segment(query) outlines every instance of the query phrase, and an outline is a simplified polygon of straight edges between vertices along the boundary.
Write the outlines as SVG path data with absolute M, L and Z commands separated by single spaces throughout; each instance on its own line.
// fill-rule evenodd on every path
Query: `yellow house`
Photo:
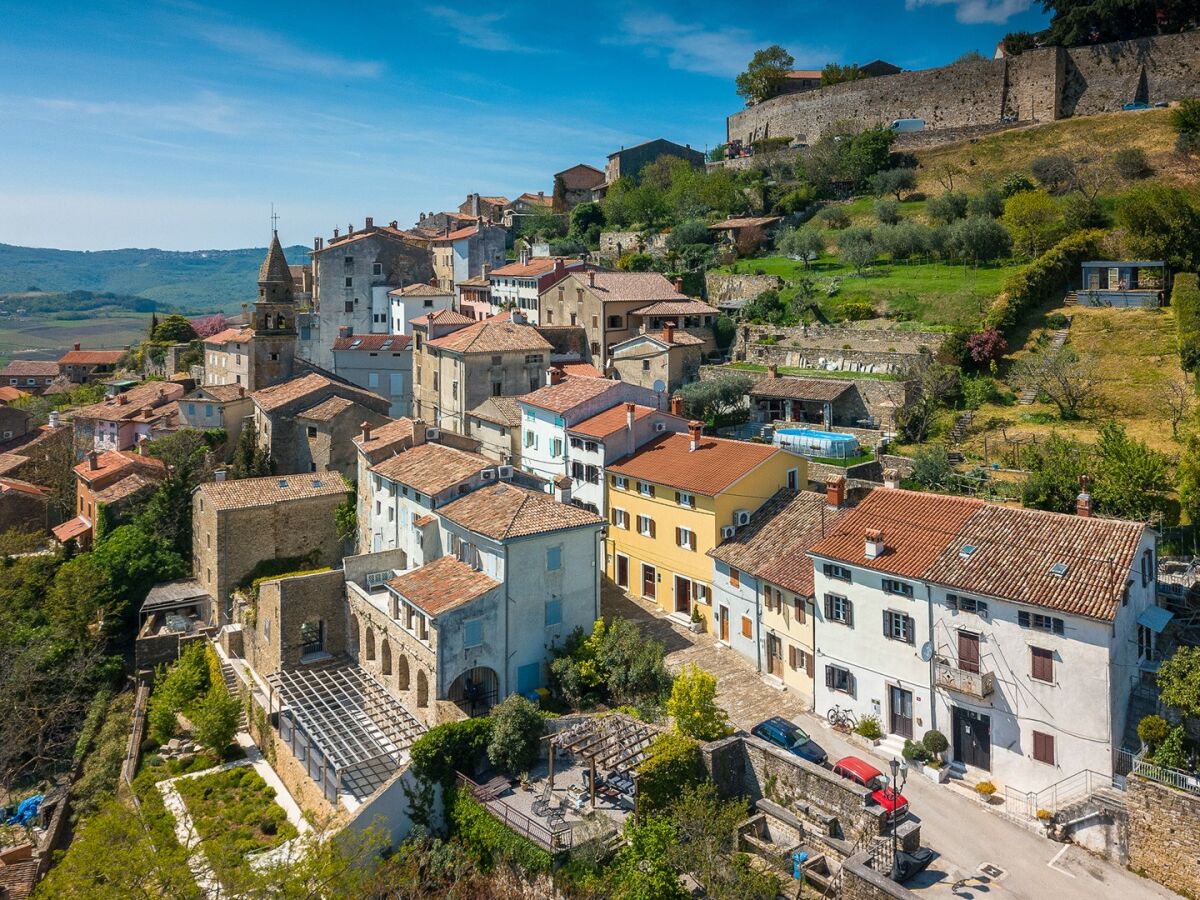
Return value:
M 667 433 L 606 468 L 609 517 L 607 568 L 609 577 L 630 593 L 652 601 L 669 613 L 691 619 L 695 609 L 706 624 L 712 621 L 712 560 L 706 555 L 738 526 L 746 524 L 755 510 L 782 488 L 796 490 L 807 483 L 806 460 L 773 446 L 702 436 L 699 423 L 692 423 L 689 434 Z M 728 640 L 730 621 L 727 607 L 711 627 L 724 640 Z

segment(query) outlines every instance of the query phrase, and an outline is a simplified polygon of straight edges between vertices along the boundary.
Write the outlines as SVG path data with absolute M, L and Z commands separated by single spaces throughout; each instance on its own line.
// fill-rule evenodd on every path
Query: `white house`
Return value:
M 453 291 L 449 287 L 445 288 L 423 283 L 416 283 L 389 291 L 387 295 L 390 306 L 388 331 L 393 335 L 412 335 L 411 320 L 438 311 L 453 308 Z
M 561 258 L 531 257 L 527 250 L 523 250 L 518 260 L 490 271 L 488 277 L 490 282 L 492 314 L 497 315 L 507 309 L 518 309 L 524 313 L 529 324 L 539 325 L 539 294 L 565 277 L 569 271 L 584 268 L 583 260 L 565 261 Z
M 623 403 L 635 403 L 658 409 L 665 407 L 667 400 L 665 395 L 637 385 L 607 379 L 578 376 L 563 377 L 559 369 L 550 368 L 545 386 L 517 398 L 522 413 L 521 466 L 525 471 L 550 481 L 560 476 L 569 474 L 574 456 L 569 445 L 567 432 L 572 426 Z
M 976 500 L 878 488 L 839 521 L 834 531 L 812 548 L 816 595 L 816 706 L 823 712 L 835 704 L 877 716 L 894 743 L 936 729 L 948 736 L 953 765 L 970 780 L 988 780 L 1026 792 L 1038 791 L 1084 769 L 1111 775 L 1115 751 L 1121 749 L 1130 695 L 1143 669 L 1153 666 L 1156 631 L 1154 533 L 1139 523 L 1092 518 L 1086 493 L 1075 516 L 1004 507 Z

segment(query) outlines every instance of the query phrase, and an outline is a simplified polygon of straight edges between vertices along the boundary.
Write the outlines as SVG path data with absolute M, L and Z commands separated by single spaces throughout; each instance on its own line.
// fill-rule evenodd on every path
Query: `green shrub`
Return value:
M 937 730 L 930 730 L 923 736 L 922 742 L 924 747 L 932 756 L 938 756 L 946 751 L 949 747 L 949 741 L 943 733 Z
M 1195 371 L 1200 359 L 1200 281 L 1196 273 L 1179 273 L 1175 278 L 1171 296 L 1171 303 L 1174 309 L 1181 363 L 1185 371 Z
M 930 756 L 929 752 L 922 743 L 915 742 L 906 738 L 902 751 L 903 758 L 912 762 L 921 763 L 926 762 Z
M 871 301 L 866 299 L 854 299 L 840 304 L 836 310 L 837 318 L 846 321 L 860 321 L 875 317 L 875 310 Z
M 875 202 L 873 209 L 875 215 L 878 221 L 883 224 L 893 224 L 899 221 L 899 206 L 898 202 L 892 199 L 881 199 Z
M 1078 275 L 1080 263 L 1099 256 L 1102 232 L 1093 230 L 1076 233 L 1063 239 L 1022 270 L 1010 277 L 984 317 L 983 326 L 1004 330 L 1015 324 L 1024 313 L 1055 298 L 1064 291 L 1071 279 Z
M 848 213 L 844 207 L 840 206 L 830 206 L 820 212 L 818 218 L 827 228 L 835 230 L 848 227 L 850 223 L 850 218 Z
M 81 775 L 74 787 L 71 808 L 76 820 L 86 819 L 107 802 L 115 797 L 132 719 L 133 693 L 125 692 L 112 699 L 104 712 L 103 721 L 95 735 L 94 746 L 86 756 Z
M 1182 724 L 1172 727 L 1162 743 L 1156 748 L 1153 757 L 1153 762 L 1158 765 L 1176 769 L 1185 770 L 1190 769 L 1190 755 L 1187 750 L 1185 730 Z
M 452 783 L 456 772 L 460 771 L 468 775 L 473 774 L 486 751 L 491 737 L 492 720 L 486 716 L 441 724 L 434 727 L 412 744 L 410 752 L 414 774 L 424 779 L 448 785 Z
M 1153 173 L 1145 153 L 1141 148 L 1133 147 L 1126 147 L 1115 152 L 1112 158 L 1114 168 L 1121 177 L 1130 180 L 1142 179 Z
M 512 861 L 527 873 L 549 872 L 552 860 L 549 853 L 505 826 L 469 795 L 454 787 L 446 791 L 446 818 L 451 836 L 457 840 L 481 869 L 487 871 L 500 862 Z
M 178 660 L 168 669 L 159 668 L 155 680 L 155 687 L 148 706 L 147 721 L 150 736 L 161 744 L 171 739 L 175 735 L 177 713 L 182 712 L 208 690 L 210 674 L 205 645 L 194 642 L 185 649 Z
M 540 740 L 544 732 L 544 722 L 537 708 L 526 698 L 514 693 L 492 711 L 492 728 L 487 750 L 489 760 L 498 768 L 510 774 L 526 771 L 538 760 Z
M 884 736 L 878 718 L 872 715 L 865 715 L 860 720 L 855 729 L 856 733 L 869 740 L 879 740 Z
M 1169 724 L 1162 716 L 1151 714 L 1142 718 L 1137 727 L 1138 736 L 1142 743 L 1152 748 L 1158 748 L 1168 737 L 1171 729 Z
M 699 784 L 705 776 L 699 742 L 680 734 L 673 732 L 659 735 L 650 746 L 645 759 L 638 768 L 638 815 L 642 816 L 665 809 L 689 787 Z

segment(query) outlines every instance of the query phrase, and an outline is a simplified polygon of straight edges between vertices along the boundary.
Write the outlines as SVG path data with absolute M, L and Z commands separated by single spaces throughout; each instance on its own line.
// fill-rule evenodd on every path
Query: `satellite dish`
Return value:
M 920 657 L 923 662 L 928 662 L 932 659 L 933 653 L 933 648 L 931 643 L 927 641 L 923 645 L 920 651 Z

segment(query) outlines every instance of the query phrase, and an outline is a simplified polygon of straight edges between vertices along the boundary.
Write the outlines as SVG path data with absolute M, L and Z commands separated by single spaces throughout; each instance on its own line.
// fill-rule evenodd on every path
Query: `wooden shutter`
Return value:
M 907 617 L 907 625 L 906 630 L 907 642 L 911 644 L 915 644 L 915 620 L 911 617 Z
M 1031 647 L 1031 675 L 1036 680 L 1053 683 L 1054 679 L 1053 651 L 1036 647 Z
M 856 697 L 856 679 L 854 675 L 848 672 L 847 675 L 847 691 L 851 697 Z
M 883 636 L 886 638 L 892 638 L 891 625 L 892 613 L 885 609 L 882 614 L 883 626 Z
M 826 665 L 825 670 L 825 679 L 826 687 L 833 690 L 834 684 L 834 672 L 832 666 Z
M 798 624 L 804 624 L 806 621 L 806 603 L 805 598 L 798 594 L 794 596 L 795 617 Z
M 797 647 L 789 645 L 789 665 L 791 669 L 795 670 L 798 668 L 797 651 Z
M 734 587 L 740 586 L 740 573 L 738 569 L 730 566 L 729 575 L 730 584 Z
M 814 675 L 814 658 L 813 653 L 809 652 L 804 654 L 805 658 L 807 676 L 811 679 Z
M 614 526 L 618 526 L 618 511 L 614 508 L 611 512 L 611 521 Z
M 678 546 L 683 546 L 683 529 L 677 526 L 675 529 L 675 541 Z
M 742 635 L 747 638 L 752 638 L 752 623 L 750 618 L 746 616 L 742 616 Z
M 649 496 L 654 499 L 655 496 L 655 487 L 652 483 L 649 486 Z
M 824 616 L 827 622 L 832 620 L 832 599 L 831 595 L 827 594 L 824 597 Z
M 853 628 L 854 626 L 853 602 L 848 599 L 845 600 L 846 620 L 846 626 Z
M 1055 741 L 1054 736 L 1035 731 L 1033 733 L 1033 755 L 1036 761 L 1052 765 L 1055 765 Z
M 648 519 L 649 531 L 649 537 L 653 539 L 656 537 L 656 527 L 655 522 L 652 518 Z
M 689 531 L 688 540 L 688 545 L 690 550 L 695 551 L 696 549 L 696 535 L 694 531 Z

